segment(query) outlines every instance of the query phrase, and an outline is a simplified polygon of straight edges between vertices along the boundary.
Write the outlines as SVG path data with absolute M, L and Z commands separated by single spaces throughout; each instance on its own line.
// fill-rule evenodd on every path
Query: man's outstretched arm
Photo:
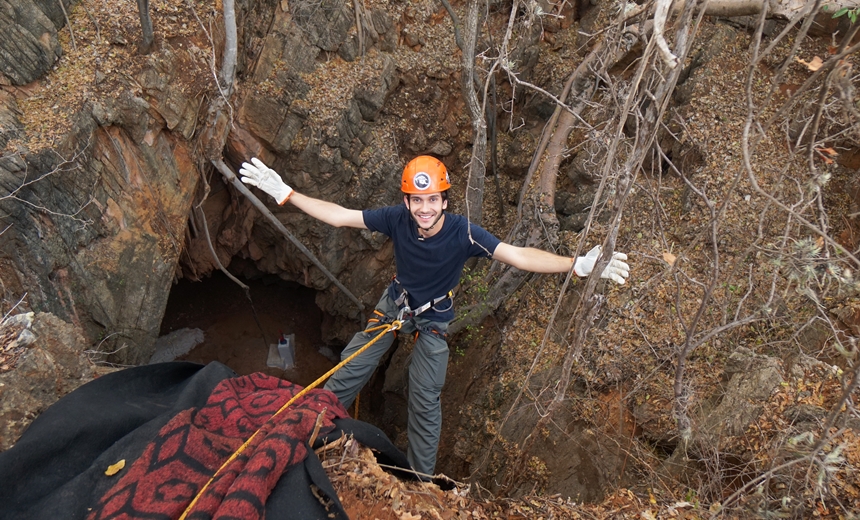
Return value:
M 294 192 L 288 201 L 310 216 L 336 227 L 349 227 L 363 229 L 368 229 L 364 222 L 362 211 L 349 209 L 343 207 L 337 204 L 310 197 Z
M 576 258 L 564 257 L 535 248 L 514 246 L 503 242 L 498 245 L 493 253 L 493 258 L 497 260 L 522 270 L 540 273 L 555 273 L 568 272 L 573 264 L 576 276 L 584 277 L 589 275 L 593 269 L 600 254 L 600 246 L 596 246 L 584 256 Z M 629 275 L 629 265 L 623 261 L 628 257 L 623 253 L 615 252 L 610 262 L 601 274 L 601 278 L 608 278 L 620 284 L 624 284 L 626 279 Z
M 257 187 L 271 196 L 281 205 L 289 201 L 304 212 L 317 219 L 336 227 L 349 227 L 367 229 L 361 211 L 348 209 L 337 204 L 306 196 L 298 193 L 285 183 L 275 171 L 256 158 L 252 158 L 250 163 L 244 163 L 239 171 L 242 182 Z

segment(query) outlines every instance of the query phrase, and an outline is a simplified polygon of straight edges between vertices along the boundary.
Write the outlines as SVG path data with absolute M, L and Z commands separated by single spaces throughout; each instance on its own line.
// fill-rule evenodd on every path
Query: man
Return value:
M 433 475 L 441 426 L 440 393 L 445 380 L 449 352 L 446 340 L 448 324 L 454 317 L 452 290 L 458 285 L 465 262 L 471 257 L 492 258 L 523 270 L 541 273 L 567 273 L 573 263 L 575 274 L 583 277 L 590 274 L 600 253 L 600 247 L 595 247 L 585 256 L 574 259 L 531 248 L 518 247 L 505 243 L 460 215 L 445 213 L 448 204 L 447 191 L 451 186 L 447 170 L 440 160 L 429 156 L 418 156 L 407 164 L 402 175 L 403 205 L 360 211 L 299 194 L 283 182 L 277 173 L 255 158 L 241 167 L 242 181 L 266 192 L 282 205 L 288 201 L 309 215 L 336 227 L 344 226 L 381 232 L 392 238 L 398 274 L 380 298 L 367 328 L 397 319 L 402 310 L 411 311 L 403 321 L 402 331 L 417 334 L 409 369 L 408 424 L 408 459 L 417 473 Z M 380 359 L 393 343 L 395 334 L 387 334 L 331 377 L 324 387 L 337 395 L 344 407 L 349 408 L 360 390 L 370 378 Z M 625 253 L 614 253 L 613 258 L 600 276 L 623 284 L 629 272 Z M 356 334 L 341 355 L 343 360 L 371 341 L 378 333 L 362 331 Z

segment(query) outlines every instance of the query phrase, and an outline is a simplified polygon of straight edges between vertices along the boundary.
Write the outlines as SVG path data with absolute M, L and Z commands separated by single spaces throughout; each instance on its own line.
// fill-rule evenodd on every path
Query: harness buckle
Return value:
M 398 315 L 398 320 L 409 320 L 431 308 L 435 309 L 437 304 L 447 299 L 451 300 L 449 306 L 445 309 L 436 309 L 442 312 L 446 312 L 452 308 L 454 303 L 454 295 L 453 290 L 448 291 L 445 295 L 434 299 L 422 305 L 416 309 L 411 309 L 408 304 L 408 292 L 400 284 L 399 280 L 395 277 L 392 282 L 397 283 L 401 290 L 400 294 L 394 303 L 398 306 L 402 306 Z

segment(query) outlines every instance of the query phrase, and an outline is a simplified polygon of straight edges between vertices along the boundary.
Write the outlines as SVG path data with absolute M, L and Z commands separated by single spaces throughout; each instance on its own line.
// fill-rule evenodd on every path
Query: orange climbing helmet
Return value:
M 415 194 L 444 192 L 452 187 L 447 170 L 444 164 L 439 160 L 431 156 L 422 155 L 414 158 L 407 164 L 403 171 L 402 178 L 402 191 L 407 194 Z

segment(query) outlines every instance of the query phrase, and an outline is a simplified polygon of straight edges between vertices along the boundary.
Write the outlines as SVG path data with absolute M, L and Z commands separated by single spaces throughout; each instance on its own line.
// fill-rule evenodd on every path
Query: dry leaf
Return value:
M 822 58 L 815 56 L 812 60 L 808 62 L 800 58 L 795 58 L 798 62 L 806 66 L 810 71 L 814 72 L 820 69 L 823 64 Z
M 116 474 L 124 468 L 125 464 L 125 459 L 121 459 L 115 464 L 109 466 L 105 472 L 105 475 L 112 476 Z
M 831 148 L 815 148 L 816 151 L 821 159 L 824 163 L 829 165 L 834 163 L 834 161 L 831 157 L 838 155 L 838 152 Z
M 667 252 L 663 252 L 663 258 L 669 265 L 674 266 L 677 257 L 671 253 Z

